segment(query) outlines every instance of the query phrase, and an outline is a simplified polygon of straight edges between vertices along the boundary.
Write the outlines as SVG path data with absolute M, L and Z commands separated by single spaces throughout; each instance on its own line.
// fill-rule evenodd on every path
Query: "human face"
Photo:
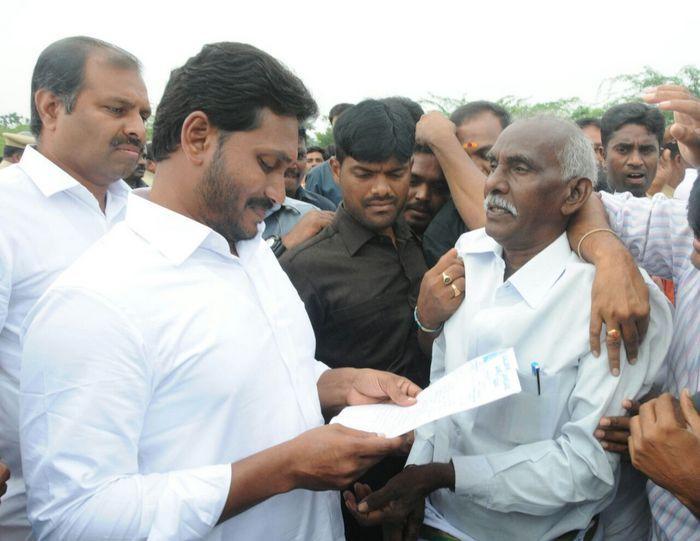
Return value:
M 413 164 L 411 170 L 411 176 L 408 193 L 408 197 L 403 216 L 406 221 L 416 233 L 422 234 L 432 219 L 449 198 L 450 192 L 437 158 L 431 154 L 418 152 L 413 155 Z
M 565 195 L 566 185 L 561 179 L 560 165 L 553 147 L 551 134 L 531 122 L 512 125 L 504 131 L 490 152 L 492 172 L 485 182 L 486 233 L 507 250 L 528 250 L 535 246 L 552 241 L 565 230 L 566 219 L 562 214 L 561 209 Z
M 315 151 L 311 152 L 307 152 L 306 161 L 307 166 L 307 170 L 310 170 L 314 167 L 323 163 L 324 161 L 322 153 Z
M 350 157 L 346 157 L 341 164 L 334 158 L 331 164 L 343 192 L 343 204 L 348 213 L 369 230 L 391 236 L 392 227 L 405 205 L 408 193 L 411 169 L 411 161 L 400 163 L 395 157 L 383 163 L 374 163 L 360 162 Z
M 458 127 L 456 132 L 458 139 L 470 156 L 473 162 L 488 176 L 490 173 L 490 162 L 487 157 L 488 153 L 496 141 L 502 130 L 500 119 L 492 113 L 487 111 L 474 117 L 467 119 Z
M 306 149 L 304 142 L 300 141 L 297 150 L 296 158 L 287 169 L 284 174 L 285 186 L 285 191 L 288 197 L 294 197 L 306 173 L 307 169 L 306 158 L 307 160 Z
M 129 176 L 134 170 L 141 155 L 146 135 L 145 122 L 151 113 L 145 86 L 137 70 L 115 67 L 99 52 L 95 52 L 86 59 L 83 84 L 71 113 L 66 113 L 64 109 L 60 108 L 52 137 L 53 154 L 63 167 L 84 183 L 105 186 L 121 178 Z
M 604 163 L 602 140 L 601 131 L 597 126 L 593 125 L 588 125 L 582 128 L 581 128 L 586 138 L 590 141 L 592 145 L 597 159 L 600 165 Z
M 612 134 L 605 150 L 606 165 L 608 181 L 615 192 L 630 192 L 636 197 L 644 197 L 656 174 L 659 156 L 659 146 L 657 138 L 643 126 L 635 124 L 626 124 Z
M 147 161 L 146 156 L 144 151 L 142 153 L 133 172 L 129 177 L 134 178 L 142 179 L 145 173 Z
M 197 189 L 201 211 L 198 219 L 225 237 L 230 244 L 255 237 L 259 223 L 264 221 L 266 211 L 284 199 L 284 174 L 296 154 L 298 122 L 295 118 L 276 115 L 267 109 L 262 109 L 260 126 L 254 130 L 231 133 L 216 149 Z

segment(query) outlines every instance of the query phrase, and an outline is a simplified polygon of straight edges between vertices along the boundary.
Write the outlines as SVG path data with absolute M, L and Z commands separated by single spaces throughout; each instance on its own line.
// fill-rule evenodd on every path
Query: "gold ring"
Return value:
M 442 275 L 442 280 L 444 285 L 446 286 L 452 283 L 452 277 L 448 274 L 445 272 L 443 272 Z
M 615 329 L 609 329 L 606 334 L 611 341 L 616 342 L 620 340 L 620 334 L 619 330 Z
M 462 292 L 454 285 L 456 284 L 451 284 L 451 287 L 453 291 L 454 295 L 453 299 L 461 295 Z

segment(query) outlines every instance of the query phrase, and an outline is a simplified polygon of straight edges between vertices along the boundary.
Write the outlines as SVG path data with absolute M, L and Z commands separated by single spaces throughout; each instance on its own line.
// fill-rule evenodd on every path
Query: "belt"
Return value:
M 420 529 L 420 538 L 426 541 L 460 541 L 458 538 L 431 526 L 423 524 Z M 595 535 L 600 517 L 596 516 L 592 520 L 590 526 L 583 537 L 584 541 L 591 541 Z M 574 541 L 579 534 L 581 530 L 574 530 L 561 535 L 554 540 L 556 541 Z

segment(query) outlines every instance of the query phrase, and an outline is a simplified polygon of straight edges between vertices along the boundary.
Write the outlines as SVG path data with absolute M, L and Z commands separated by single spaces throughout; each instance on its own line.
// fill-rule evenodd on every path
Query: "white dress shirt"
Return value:
M 19 163 L 0 171 L 0 459 L 11 468 L 11 477 L 0 507 L 0 541 L 17 541 L 30 538 L 31 532 L 26 512 L 26 498 L 19 452 L 18 424 L 20 360 L 20 327 L 29 310 L 61 272 L 117 222 L 123 220 L 129 187 L 122 181 L 115 182 L 108 188 L 105 214 L 101 211 L 97 199 L 80 183 L 33 148 L 27 146 Z
M 132 194 L 125 221 L 114 228 L 61 276 L 27 317 L 21 383 L 21 441 L 29 501 L 29 515 L 39 539 L 147 539 L 261 539 L 302 541 L 344 539 L 338 493 L 297 490 L 271 498 L 217 526 L 231 483 L 231 463 L 288 440 L 323 423 L 316 383 L 325 366 L 314 360 L 315 338 L 303 304 L 261 236 L 237 243 L 234 257 L 225 238 L 203 225 Z
M 515 539 L 551 539 L 570 531 L 585 529 L 594 515 L 611 500 L 619 457 L 605 452 L 593 435 L 601 416 L 622 414 L 621 401 L 650 386 L 669 346 L 671 333 L 671 311 L 664 296 L 647 276 L 652 307 L 652 320 L 637 363 L 631 367 L 623 357 L 620 377 L 611 376 L 604 347 L 600 358 L 594 358 L 589 349 L 590 298 L 595 269 L 571 252 L 565 233 L 503 282 L 505 266 L 501 247 L 482 230 L 464 234 L 455 245 L 465 264 L 467 296 L 458 310 L 446 323 L 443 332 L 434 345 L 431 381 L 455 369 L 471 358 L 496 350 L 513 347 L 517 356 L 522 393 L 436 422 L 419 429 L 408 463 L 453 462 L 455 470 L 455 493 L 444 488 L 429 495 L 428 505 L 465 539 L 490 540 Z M 531 368 L 532 361 L 540 365 L 540 392 Z

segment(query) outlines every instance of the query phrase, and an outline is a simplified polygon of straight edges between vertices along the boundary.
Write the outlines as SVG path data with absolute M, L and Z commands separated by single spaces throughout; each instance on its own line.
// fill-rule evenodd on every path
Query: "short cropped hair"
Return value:
M 206 44 L 199 53 L 188 60 L 183 66 L 172 71 L 156 114 L 153 135 L 153 154 L 156 161 L 164 160 L 179 147 L 182 126 L 187 116 L 195 111 L 203 111 L 214 126 L 226 134 L 237 131 L 249 131 L 258 128 L 262 109 L 267 108 L 277 115 L 294 117 L 301 122 L 317 114 L 317 106 L 310 93 L 300 79 L 270 55 L 251 45 L 231 42 Z
M 343 112 L 354 105 L 350 103 L 338 103 L 331 108 L 328 114 L 328 118 L 331 119 L 339 117 Z
M 599 129 L 601 128 L 601 123 L 599 119 L 592 117 L 587 117 L 581 118 L 575 121 L 579 128 L 583 129 L 590 126 L 593 126 Z
M 335 124 L 333 132 L 336 149 L 335 155 L 340 163 L 348 156 L 358 161 L 370 163 L 382 163 L 394 158 L 402 164 L 410 160 L 415 142 L 415 124 L 406 107 L 397 103 L 369 99 L 361 102 L 345 111 Z
M 90 54 L 98 51 L 104 54 L 109 63 L 121 68 L 132 69 L 140 72 L 141 64 L 134 55 L 112 44 L 98 39 L 84 36 L 75 36 L 58 40 L 47 47 L 40 53 L 33 71 L 31 83 L 30 128 L 35 137 L 39 137 L 43 125 L 34 100 L 36 92 L 42 89 L 48 90 L 60 99 L 63 103 L 67 114 L 71 113 L 84 82 L 85 66 Z
M 466 121 L 476 117 L 486 112 L 490 112 L 499 119 L 502 129 L 505 129 L 511 122 L 511 117 L 507 110 L 498 104 L 491 102 L 482 100 L 468 103 L 457 108 L 450 116 L 450 120 L 458 127 Z
M 318 146 L 313 145 L 307 148 L 307 155 L 310 153 L 316 152 L 321 154 L 324 160 L 328 159 L 327 153 L 325 148 Z
M 601 120 L 601 136 L 603 147 L 606 148 L 614 133 L 624 126 L 631 124 L 640 125 L 644 127 L 652 134 L 656 136 L 660 149 L 663 145 L 665 126 L 665 120 L 663 115 L 657 108 L 641 103 L 626 103 L 614 106 L 607 110 L 604 114 Z
M 414 101 L 409 98 L 401 96 L 393 96 L 379 100 L 385 103 L 396 104 L 405 107 L 408 112 L 411 116 L 416 124 L 425 113 L 421 105 Z

